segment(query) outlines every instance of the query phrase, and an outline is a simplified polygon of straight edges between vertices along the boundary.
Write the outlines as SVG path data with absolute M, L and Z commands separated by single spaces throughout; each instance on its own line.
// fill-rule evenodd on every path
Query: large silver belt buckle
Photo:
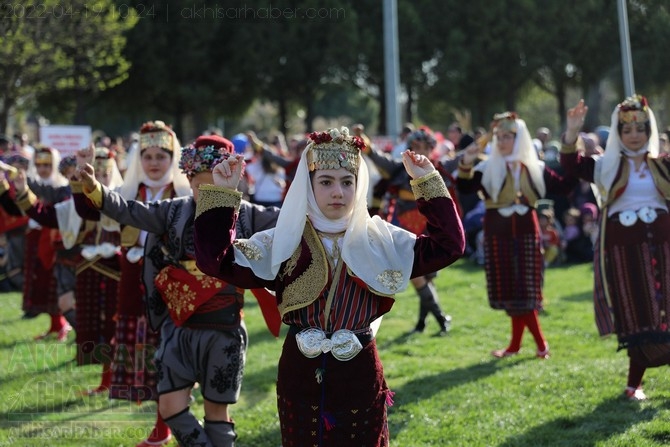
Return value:
M 625 211 L 623 211 L 619 213 L 619 222 L 624 226 L 628 227 L 634 225 L 636 222 L 638 217 L 635 211 L 629 210 Z
M 134 264 L 136 263 L 143 257 L 144 251 L 143 247 L 134 246 L 129 249 L 126 254 L 126 259 L 130 262 Z
M 307 358 L 315 358 L 321 354 L 330 352 L 335 358 L 341 361 L 346 361 L 355 357 L 363 348 L 357 336 L 351 330 L 343 329 L 334 332 L 329 339 L 323 330 L 316 328 L 307 328 L 295 335 L 298 348 Z
M 638 210 L 637 214 L 641 221 L 648 224 L 652 223 L 657 219 L 658 215 L 655 209 L 647 206 L 646 206 Z
M 521 204 L 514 204 L 506 207 L 498 208 L 499 214 L 504 217 L 509 217 L 514 213 L 518 214 L 522 216 L 528 212 L 529 208 L 528 206 Z

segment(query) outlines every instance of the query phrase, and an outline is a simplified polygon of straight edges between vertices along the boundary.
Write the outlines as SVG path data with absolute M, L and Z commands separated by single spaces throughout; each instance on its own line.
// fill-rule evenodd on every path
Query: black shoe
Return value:
M 412 335 L 422 334 L 424 331 L 424 329 L 422 328 L 414 328 L 413 330 L 409 331 L 407 335 L 411 336 Z
M 23 313 L 22 319 L 31 319 L 36 318 L 39 314 L 39 313 L 32 311 L 27 311 Z

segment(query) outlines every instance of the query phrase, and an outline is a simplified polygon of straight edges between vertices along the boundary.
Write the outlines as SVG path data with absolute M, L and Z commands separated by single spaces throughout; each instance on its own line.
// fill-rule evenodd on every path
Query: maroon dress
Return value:
M 356 445 L 387 446 L 389 442 L 386 411 L 392 395 L 386 384 L 376 345 L 370 329 L 370 323 L 390 310 L 394 302 L 393 296 L 381 296 L 371 290 L 345 266 L 334 270 L 326 258 L 321 240 L 308 220 L 297 253 L 281 265 L 279 275 L 273 280 L 263 280 L 255 276 L 251 269 L 233 263 L 233 230 L 236 216 L 235 208 L 221 206 L 203 210 L 195 220 L 195 239 L 197 264 L 203 272 L 244 288 L 266 287 L 276 292 L 278 306 L 282 309 L 288 296 L 317 296 L 310 304 L 284 311 L 282 318 L 291 328 L 285 341 L 278 367 L 277 398 L 283 446 L 303 445 L 332 446 Z M 421 276 L 445 267 L 463 255 L 464 235 L 454 202 L 446 195 L 428 200 L 418 199 L 418 207 L 427 220 L 431 236 L 419 235 L 415 242 L 411 277 Z M 309 327 L 317 327 L 329 334 L 341 329 L 352 331 L 364 347 L 352 359 L 342 362 L 329 351 L 309 358 L 298 349 L 296 334 Z M 201 189 L 198 204 L 224 203 L 221 198 L 204 194 L 228 194 L 220 191 L 205 191 Z M 334 286 L 332 307 L 325 305 Z

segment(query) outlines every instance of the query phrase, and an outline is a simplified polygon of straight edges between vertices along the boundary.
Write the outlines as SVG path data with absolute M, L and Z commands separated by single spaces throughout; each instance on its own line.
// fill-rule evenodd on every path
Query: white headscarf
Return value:
M 118 191 L 125 200 L 136 200 L 139 184 L 142 183 L 150 187 L 162 187 L 172 182 L 175 190 L 176 196 L 186 196 L 191 195 L 190 183 L 179 167 L 179 160 L 181 152 L 181 145 L 178 139 L 172 130 L 166 127 L 165 130 L 173 134 L 171 151 L 172 155 L 171 166 L 162 178 L 155 181 L 149 179 L 142 168 L 141 159 L 141 150 L 139 145 L 133 148 L 128 155 L 127 166 L 123 184 Z
M 611 117 L 611 123 L 610 130 L 604 154 L 600 157 L 596 159 L 596 165 L 594 173 L 594 182 L 596 185 L 600 196 L 601 204 L 606 201 L 615 178 L 618 172 L 620 163 L 622 158 L 621 153 L 629 155 L 635 155 L 623 145 L 620 138 L 618 129 L 620 104 L 614 108 Z M 659 137 L 657 125 L 653 111 L 647 105 L 647 113 L 649 117 L 650 129 L 650 135 L 647 145 L 638 151 L 637 154 L 648 152 L 649 157 L 656 158 L 659 153 Z
M 311 142 L 301 155 L 296 174 L 281 208 L 276 227 L 271 230 L 255 234 L 248 242 L 256 246 L 262 253 L 261 259 L 249 259 L 239 250 L 235 249 L 235 261 L 240 265 L 250 267 L 258 277 L 272 281 L 277 275 L 281 264 L 292 255 L 300 243 L 307 217 L 318 231 L 334 233 L 346 230 L 343 241 L 342 258 L 350 270 L 373 290 L 382 295 L 392 295 L 406 288 L 408 284 L 413 265 L 415 235 L 409 232 L 382 220 L 378 216 L 370 217 L 367 206 L 367 196 L 369 185 L 369 176 L 366 163 L 360 159 L 358 172 L 354 206 L 350 215 L 337 220 L 328 219 L 321 212 L 316 203 L 309 174 L 307 157 L 311 147 Z
M 34 179 L 38 184 L 49 186 L 56 188 L 67 186 L 69 183 L 68 179 L 63 176 L 58 169 L 61 159 L 60 152 L 56 149 L 48 147 L 43 149 L 47 149 L 51 154 L 51 161 L 52 169 L 49 178 L 42 178 L 37 174 L 37 170 L 35 166 L 35 155 L 31 159 L 29 168 L 27 172 L 28 177 Z
M 516 118 L 515 121 L 517 129 L 512 155 L 504 156 L 500 153 L 498 146 L 497 137 L 494 132 L 493 139 L 491 145 L 491 153 L 486 161 L 477 165 L 476 170 L 483 172 L 481 183 L 493 201 L 497 202 L 500 191 L 507 174 L 507 162 L 519 162 L 525 166 L 529 173 L 533 184 L 537 190 L 541 199 L 546 194 L 546 188 L 543 175 L 544 163 L 540 161 L 529 134 L 526 124 L 523 120 Z

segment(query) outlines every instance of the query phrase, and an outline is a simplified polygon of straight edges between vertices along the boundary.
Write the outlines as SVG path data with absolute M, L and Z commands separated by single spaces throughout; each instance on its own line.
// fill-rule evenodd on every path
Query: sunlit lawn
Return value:
M 409 337 L 405 335 L 414 325 L 419 303 L 413 291 L 400 294 L 392 311 L 384 319 L 377 341 L 389 385 L 395 393 L 395 405 L 388 410 L 392 447 L 447 446 L 604 446 L 661 446 L 670 444 L 670 380 L 668 367 L 650 369 L 645 376 L 645 390 L 650 400 L 640 403 L 629 402 L 620 397 L 626 381 L 627 359 L 625 352 L 617 352 L 615 339 L 600 339 L 594 326 L 591 302 L 591 268 L 589 264 L 548 269 L 545 284 L 546 310 L 540 320 L 553 356 L 547 361 L 536 359 L 533 339 L 527 332 L 520 356 L 499 360 L 489 356 L 492 349 L 505 347 L 509 336 L 509 319 L 504 313 L 491 310 L 487 305 L 483 271 L 464 259 L 439 274 L 437 282 L 443 307 L 453 316 L 453 329 L 447 337 L 433 337 L 439 326 L 431 319 L 425 334 Z M 33 336 L 47 329 L 49 319 L 44 315 L 32 320 L 21 320 L 20 294 L 0 294 L 0 381 L 1 387 L 0 446 L 133 446 L 151 430 L 155 415 L 155 405 L 112 401 L 104 397 L 80 397 L 78 390 L 98 385 L 100 366 L 75 367 L 73 345 L 33 341 Z M 239 447 L 277 447 L 281 446 L 275 403 L 275 369 L 282 341 L 273 339 L 265 327 L 253 297 L 247 301 L 246 319 L 251 337 L 241 401 L 233 407 Z M 196 389 L 193 411 L 202 418 L 201 398 Z

